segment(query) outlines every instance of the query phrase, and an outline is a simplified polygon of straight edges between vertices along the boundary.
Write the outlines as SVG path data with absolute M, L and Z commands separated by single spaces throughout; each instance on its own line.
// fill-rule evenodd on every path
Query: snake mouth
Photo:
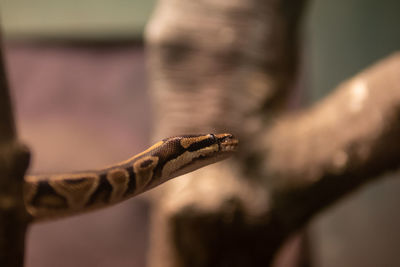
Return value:
M 239 143 L 238 139 L 233 136 L 232 134 L 228 134 L 224 133 L 225 134 L 216 134 L 215 137 L 217 140 L 219 146 L 219 150 L 222 152 L 234 152 L 237 150 L 238 144 Z

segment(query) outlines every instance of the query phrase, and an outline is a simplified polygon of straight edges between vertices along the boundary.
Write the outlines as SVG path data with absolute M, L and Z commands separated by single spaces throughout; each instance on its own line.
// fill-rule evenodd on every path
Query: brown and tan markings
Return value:
M 187 167 L 190 163 L 194 162 L 198 159 L 209 154 L 215 153 L 217 152 L 219 147 L 218 144 L 213 144 L 206 147 L 197 149 L 192 151 L 187 150 L 175 158 L 170 160 L 166 163 L 164 165 L 162 171 L 162 176 L 164 177 L 182 175 L 181 170 Z M 192 167 L 196 167 L 195 163 Z
M 181 146 L 186 149 L 192 145 L 199 142 L 209 139 L 210 137 L 206 135 L 202 136 L 200 136 L 192 137 L 182 138 L 180 141 Z
M 137 190 L 141 192 L 144 192 L 146 187 L 147 186 L 151 183 L 152 179 L 154 176 L 154 170 L 156 167 L 158 163 L 159 159 L 159 157 L 155 156 L 144 156 L 135 161 L 133 165 L 134 171 L 136 175 L 137 179 L 136 178 L 137 184 Z
M 95 173 L 86 173 L 84 174 L 64 175 L 56 177 L 48 182 L 50 185 L 59 195 L 64 197 L 67 201 L 68 205 L 70 209 L 77 209 L 85 205 L 88 201 L 93 192 L 95 191 L 99 184 L 99 176 Z
M 79 173 L 48 175 L 30 175 L 25 178 L 24 192 L 25 204 L 28 211 L 36 220 L 73 215 L 118 202 L 146 191 L 157 185 L 177 176 L 194 170 L 223 159 L 231 155 L 236 149 L 238 142 L 236 138 L 229 134 L 205 135 L 197 135 L 173 137 L 162 140 L 146 150 L 125 161 L 103 169 Z
M 129 174 L 127 170 L 122 168 L 114 168 L 116 169 L 111 169 L 107 174 L 107 178 L 112 186 L 113 190 L 111 194 L 110 202 L 114 202 L 122 200 L 124 197 L 124 195 L 128 188 L 129 178 Z

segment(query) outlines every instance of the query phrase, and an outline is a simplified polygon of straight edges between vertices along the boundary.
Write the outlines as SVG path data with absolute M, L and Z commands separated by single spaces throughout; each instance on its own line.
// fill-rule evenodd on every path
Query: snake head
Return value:
M 165 139 L 163 146 L 169 147 L 166 149 L 162 149 L 169 155 L 165 155 L 161 158 L 164 158 L 161 173 L 162 180 L 165 181 L 172 178 L 195 170 L 210 164 L 220 161 L 229 157 L 237 150 L 238 140 L 232 134 L 224 133 L 222 134 L 188 135 Z

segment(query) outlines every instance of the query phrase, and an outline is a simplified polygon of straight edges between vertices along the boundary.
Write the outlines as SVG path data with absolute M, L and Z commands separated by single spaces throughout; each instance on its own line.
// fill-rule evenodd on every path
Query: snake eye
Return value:
M 217 139 L 215 135 L 213 134 L 209 134 L 210 138 L 213 142 L 217 142 Z

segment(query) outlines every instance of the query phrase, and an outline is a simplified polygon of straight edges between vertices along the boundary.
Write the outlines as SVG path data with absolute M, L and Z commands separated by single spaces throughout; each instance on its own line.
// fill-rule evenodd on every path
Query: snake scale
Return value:
M 35 221 L 73 215 L 117 203 L 148 190 L 170 179 L 226 158 L 236 151 L 238 140 L 231 134 L 208 134 L 204 135 L 188 135 L 168 138 L 158 142 L 146 150 L 125 161 L 116 164 L 112 166 L 97 170 L 72 173 L 45 175 L 29 175 L 25 177 L 24 192 L 25 206 Z

